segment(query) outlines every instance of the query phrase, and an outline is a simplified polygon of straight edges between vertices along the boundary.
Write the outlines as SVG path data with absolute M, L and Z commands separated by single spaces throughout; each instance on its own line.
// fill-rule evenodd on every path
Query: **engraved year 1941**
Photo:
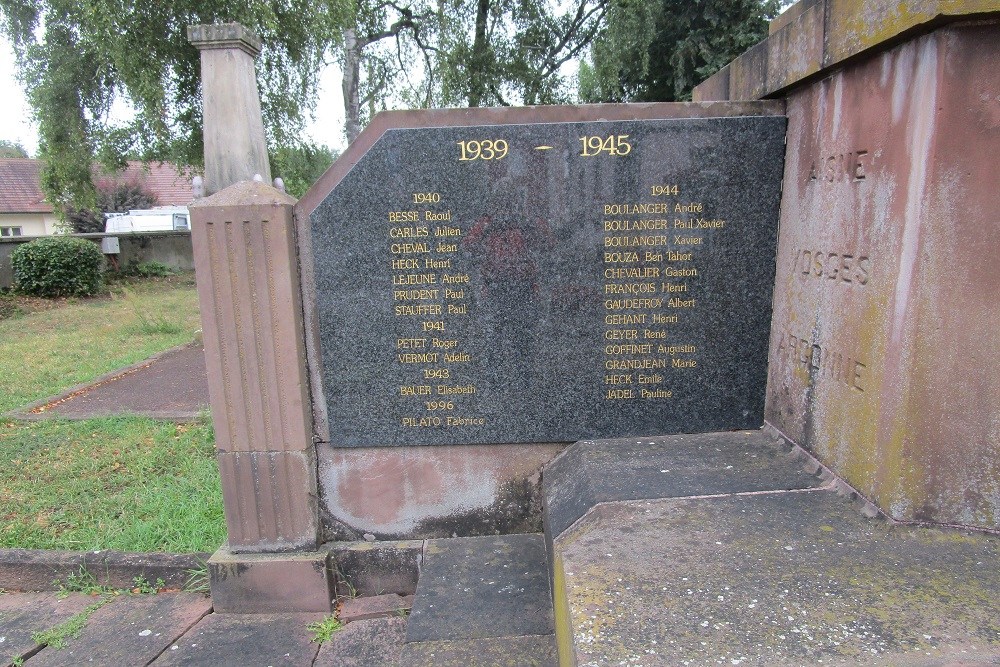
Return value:
M 579 138 L 582 145 L 582 152 L 579 154 L 584 157 L 594 157 L 604 153 L 613 156 L 623 156 L 627 155 L 631 152 L 632 146 L 627 140 L 630 135 L 610 135 L 606 137 L 596 136 L 585 136 Z
M 507 156 L 509 150 L 509 146 L 506 140 L 500 139 L 492 140 L 489 139 L 485 140 L 479 140 L 457 141 L 460 148 L 460 154 L 459 161 L 490 160 L 500 160 Z

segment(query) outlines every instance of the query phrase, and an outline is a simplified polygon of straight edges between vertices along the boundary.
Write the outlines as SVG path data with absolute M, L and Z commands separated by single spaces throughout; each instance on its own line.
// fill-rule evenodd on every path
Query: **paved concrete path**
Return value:
M 207 378 L 203 347 L 199 344 L 191 344 L 168 350 L 136 364 L 110 373 L 89 383 L 72 388 L 63 393 L 32 404 L 15 412 L 17 416 L 27 419 L 53 417 L 80 419 L 111 415 L 136 414 L 160 419 L 181 420 L 193 419 L 208 408 L 209 400 Z
M 209 597 L 194 593 L 162 593 L 155 595 L 119 595 L 102 604 L 103 598 L 76 593 L 62 599 L 54 592 L 38 593 L 0 593 L 0 667 L 10 667 L 20 655 L 25 667 L 53 667 L 91 665 L 114 667 L 180 665 L 214 667 L 226 666 L 369 667 L 392 667 L 399 665 L 407 618 L 398 616 L 353 621 L 334 634 L 332 640 L 321 645 L 313 642 L 306 625 L 323 618 L 323 614 L 213 614 Z M 90 613 L 78 636 L 67 638 L 65 646 L 45 645 L 36 634 L 57 628 Z

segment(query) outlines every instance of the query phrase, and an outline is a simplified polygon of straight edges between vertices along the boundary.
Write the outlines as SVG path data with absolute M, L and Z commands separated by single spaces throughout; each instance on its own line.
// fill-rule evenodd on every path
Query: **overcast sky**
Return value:
M 0 139 L 20 143 L 34 157 L 37 152 L 37 132 L 31 120 L 31 111 L 25 99 L 23 90 L 16 80 L 13 49 L 9 42 L 0 37 L 0 90 L 6 91 L 4 102 L 0 104 Z M 343 135 L 344 112 L 341 90 L 341 73 L 336 66 L 327 69 L 321 77 L 320 88 L 315 120 L 308 124 L 307 131 L 313 141 L 342 151 L 345 143 Z

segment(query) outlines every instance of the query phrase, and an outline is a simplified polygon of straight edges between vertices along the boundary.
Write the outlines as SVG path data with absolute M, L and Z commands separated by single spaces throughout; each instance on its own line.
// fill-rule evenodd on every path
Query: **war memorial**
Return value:
M 252 65 L 260 43 L 240 26 L 197 26 L 188 35 L 203 54 L 207 196 L 191 210 L 212 409 L 230 540 L 210 561 L 215 611 L 330 610 L 337 592 L 416 594 L 403 653 L 405 665 L 805 664 L 1000 665 L 1000 439 L 998 201 L 994 164 L 1000 145 L 1000 2 L 801 0 L 772 23 L 770 37 L 698 87 L 692 103 L 408 111 L 381 113 L 299 202 L 271 187 Z

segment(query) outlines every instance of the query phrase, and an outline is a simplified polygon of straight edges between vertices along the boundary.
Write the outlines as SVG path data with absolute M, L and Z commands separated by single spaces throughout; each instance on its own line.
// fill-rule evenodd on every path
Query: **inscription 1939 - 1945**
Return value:
M 333 443 L 344 446 L 556 442 L 578 439 L 757 427 L 762 420 L 785 121 L 780 116 L 508 125 L 388 130 L 312 213 L 311 226 L 324 390 Z

